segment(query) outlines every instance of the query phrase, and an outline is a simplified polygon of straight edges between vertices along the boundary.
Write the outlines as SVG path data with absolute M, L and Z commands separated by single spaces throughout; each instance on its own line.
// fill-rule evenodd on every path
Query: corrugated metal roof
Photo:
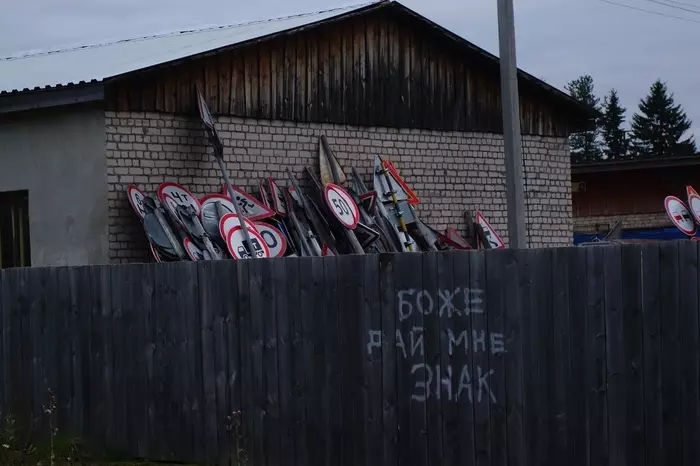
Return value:
M 184 31 L 98 44 L 0 58 L 0 93 L 38 89 L 97 81 L 206 52 L 306 26 L 321 21 L 344 15 L 377 4 L 388 2 L 380 0 L 372 2 L 297 15 L 196 30 Z

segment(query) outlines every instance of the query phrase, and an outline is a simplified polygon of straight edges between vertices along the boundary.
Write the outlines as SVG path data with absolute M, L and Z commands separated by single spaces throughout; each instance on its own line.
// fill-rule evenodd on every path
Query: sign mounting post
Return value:
M 207 130 L 210 140 L 214 147 L 214 155 L 224 179 L 228 194 L 233 202 L 234 207 L 236 211 L 236 215 L 240 218 L 244 218 L 235 196 L 223 159 L 223 145 L 219 137 L 214 124 L 213 119 L 206 103 L 199 89 L 197 91 L 198 105 L 200 116 Z M 242 221 L 241 228 L 245 245 L 248 249 L 250 258 L 256 257 L 246 223 Z

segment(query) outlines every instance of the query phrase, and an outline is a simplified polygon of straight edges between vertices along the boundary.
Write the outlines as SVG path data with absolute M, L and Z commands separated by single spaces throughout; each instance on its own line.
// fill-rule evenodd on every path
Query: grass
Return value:
M 95 455 L 90 453 L 80 438 L 61 436 L 55 424 L 56 399 L 49 390 L 48 403 L 42 409 L 47 421 L 49 431 L 48 441 L 36 443 L 20 433 L 15 418 L 10 415 L 6 416 L 4 424 L 0 430 L 0 466 L 7 466 L 165 466 L 169 465 L 186 466 L 199 466 L 192 463 L 180 463 L 154 462 L 146 460 L 128 460 L 116 461 L 116 458 L 106 459 L 108 455 Z M 230 460 L 231 464 L 239 466 L 247 466 L 248 462 L 245 450 L 242 446 L 240 427 L 240 412 L 236 412 L 227 418 L 226 429 L 232 437 L 233 449 Z

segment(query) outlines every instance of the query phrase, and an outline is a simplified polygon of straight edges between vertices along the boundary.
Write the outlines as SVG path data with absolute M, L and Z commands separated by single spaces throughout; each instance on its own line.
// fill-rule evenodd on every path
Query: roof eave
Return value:
M 26 90 L 9 93 L 0 94 L 0 114 L 4 114 L 16 112 L 61 106 L 100 101 L 104 99 L 104 86 L 102 82 L 94 81 L 89 83 L 73 84 L 42 89 Z

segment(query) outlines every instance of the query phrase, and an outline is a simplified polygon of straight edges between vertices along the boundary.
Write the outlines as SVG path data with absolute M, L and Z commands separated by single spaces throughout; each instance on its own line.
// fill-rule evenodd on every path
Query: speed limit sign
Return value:
M 327 183 L 324 188 L 324 198 L 329 208 L 342 225 L 350 229 L 355 229 L 359 221 L 359 209 L 350 195 L 345 189 L 332 183 Z

